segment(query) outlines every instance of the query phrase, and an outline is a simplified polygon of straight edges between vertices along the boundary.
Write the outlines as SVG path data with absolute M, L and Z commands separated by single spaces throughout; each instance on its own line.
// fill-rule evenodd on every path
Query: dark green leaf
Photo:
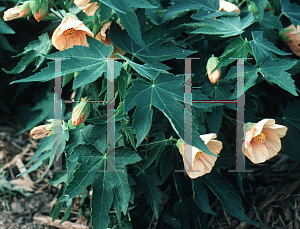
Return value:
M 212 172 L 208 174 L 206 174 L 203 178 L 205 183 L 219 199 L 224 207 L 228 212 L 231 215 L 239 219 L 251 224 L 261 224 L 256 222 L 249 219 L 243 212 L 244 212 L 242 204 L 242 202 L 239 196 L 232 185 L 227 179 L 216 172 Z
M 298 4 L 294 3 L 290 4 L 289 0 L 280 0 L 281 4 L 281 10 L 283 14 L 287 16 L 295 27 L 297 27 L 297 25 L 300 25 L 300 13 L 299 15 L 300 10 L 300 6 Z
M 253 53 L 257 63 L 261 61 L 263 59 L 273 54 L 271 52 L 275 53 L 279 55 L 288 55 L 292 53 L 287 53 L 282 51 L 279 49 L 273 44 L 266 39 L 263 38 L 263 32 L 261 31 L 253 31 L 252 34 L 253 39 L 250 43 L 253 49 Z
M 205 34 L 216 35 L 220 35 L 220 37 L 229 37 L 238 35 L 243 33 L 245 29 L 251 25 L 254 21 L 254 18 L 252 13 L 245 17 L 241 20 L 240 17 L 222 17 L 218 19 L 207 19 L 202 22 L 200 26 L 204 28 L 200 28 L 192 32 L 192 34 Z
M 211 214 L 216 215 L 216 213 L 212 211 L 209 205 L 209 201 L 206 188 L 202 180 L 200 179 L 194 179 L 192 180 L 193 190 L 193 197 L 196 204 L 201 210 L 207 213 Z
M 41 66 L 45 59 L 45 57 L 50 51 L 52 47 L 52 43 L 47 33 L 45 33 L 38 37 L 38 40 L 30 42 L 25 48 L 24 51 L 16 56 L 14 57 L 20 57 L 18 56 L 24 55 L 21 60 L 18 64 L 13 70 L 9 71 L 3 69 L 6 73 L 11 74 L 18 74 L 24 71 L 27 66 L 34 61 L 36 61 L 35 65 L 36 67 L 34 71 L 38 69 Z

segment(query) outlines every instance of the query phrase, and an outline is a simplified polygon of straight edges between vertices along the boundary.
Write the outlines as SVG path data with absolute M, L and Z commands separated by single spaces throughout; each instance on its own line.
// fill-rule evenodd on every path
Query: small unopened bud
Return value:
M 20 17 L 31 16 L 32 14 L 30 8 L 30 1 L 27 1 L 23 3 L 20 7 Z
M 35 14 L 34 15 L 35 19 L 39 22 L 45 18 L 48 14 L 48 9 L 49 5 L 48 5 L 47 1 L 44 1 L 41 6 L 41 7 L 37 13 Z
M 81 102 L 77 105 L 74 107 L 72 115 L 72 125 L 78 126 L 80 124 L 88 117 L 89 113 L 89 105 L 86 101 L 86 99 L 81 99 Z
M 52 131 L 53 130 L 48 130 L 47 127 L 51 124 L 45 124 L 47 125 L 42 125 L 35 127 L 30 131 L 30 135 L 33 139 L 37 139 L 47 137 Z
M 252 2 L 252 4 L 251 2 L 249 6 L 248 4 L 248 11 L 254 13 L 254 14 L 258 14 L 259 13 L 257 8 L 255 4 Z
M 219 69 L 217 69 L 213 72 L 212 72 L 215 67 L 217 66 L 218 62 L 218 58 L 213 56 L 211 57 L 210 57 L 207 63 L 207 66 L 206 66 L 208 77 L 211 83 L 215 84 L 219 79 L 220 77 L 220 73 Z
M 30 6 L 29 4 L 30 8 L 30 9 L 33 15 L 36 15 L 37 13 L 40 9 L 40 4 L 39 0 L 30 0 Z

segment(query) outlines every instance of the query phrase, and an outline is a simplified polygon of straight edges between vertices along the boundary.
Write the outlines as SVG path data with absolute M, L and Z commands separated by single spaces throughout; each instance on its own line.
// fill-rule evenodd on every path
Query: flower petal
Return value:
M 272 131 L 273 130 L 268 130 L 264 129 L 263 132 L 264 133 L 266 138 L 264 143 L 263 143 L 267 148 L 269 152 L 269 157 L 266 159 L 269 159 L 277 155 L 281 148 L 281 141 L 277 134 Z
M 262 163 L 266 161 L 269 157 L 269 152 L 267 148 L 264 144 L 259 144 L 252 140 L 248 148 L 245 148 L 245 157 L 246 155 L 248 159 L 255 164 Z
M 200 137 L 204 142 L 206 144 L 213 139 L 214 139 L 218 136 L 214 133 L 212 133 L 208 134 L 200 135 Z
M 287 127 L 283 125 L 275 124 L 276 125 L 266 127 L 263 129 L 270 130 L 274 133 L 278 135 L 277 136 L 280 138 L 283 138 L 286 134 L 288 128 Z

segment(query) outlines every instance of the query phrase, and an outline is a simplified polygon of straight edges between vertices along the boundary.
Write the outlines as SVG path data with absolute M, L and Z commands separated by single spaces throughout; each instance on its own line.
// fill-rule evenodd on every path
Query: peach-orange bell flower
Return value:
M 111 25 L 111 22 L 108 22 L 102 25 L 104 26 L 102 27 L 100 32 L 95 36 L 95 38 L 103 43 L 107 46 L 113 44 L 110 39 L 108 35 L 108 32 Z M 124 55 L 126 52 L 117 47 L 113 45 L 114 49 L 112 55 L 111 54 L 110 58 L 119 58 L 113 54 L 115 53 L 118 53 L 122 55 Z M 120 25 L 122 29 L 125 29 L 121 26 L 123 25 Z
M 280 138 L 284 137 L 288 128 L 282 125 L 276 124 L 274 119 L 264 119 L 256 123 L 247 123 L 245 133 L 245 140 L 243 144 L 243 151 L 246 156 L 255 164 L 262 163 L 271 158 L 277 155 L 281 148 L 281 142 Z
M 219 7 L 219 11 L 225 11 L 230 12 L 234 11 L 238 14 L 240 14 L 240 10 L 235 4 L 225 1 L 220 0 L 219 3 L 220 4 Z
M 297 30 L 294 25 L 290 25 L 290 26 L 284 29 L 285 30 L 289 31 L 284 34 L 288 37 L 287 38 L 285 41 L 286 43 L 294 54 L 298 56 L 300 56 L 300 25 L 297 25 Z
M 211 172 L 212 168 L 214 165 L 217 159 L 217 157 L 209 155 L 203 152 L 197 148 L 184 143 L 184 142 L 181 138 L 178 142 L 179 144 L 181 153 L 182 153 L 184 164 L 185 169 L 189 177 L 193 179 L 204 175 Z M 204 142 L 207 146 L 209 150 L 213 153 L 217 155 L 219 154 L 222 148 L 222 142 L 221 142 L 217 140 L 213 140 L 218 136 L 214 133 L 209 133 L 211 134 L 200 135 L 200 137 Z
M 90 0 L 74 0 L 74 4 L 89 16 L 93 16 L 99 7 L 99 5 L 97 5 L 97 2 L 90 3 L 89 4 Z
M 64 19 L 54 32 L 52 38 L 52 43 L 55 48 L 61 51 L 67 49 L 71 48 L 75 45 L 80 45 L 89 47 L 88 46 L 86 36 L 87 35 L 91 37 L 94 37 L 93 33 L 85 26 L 83 22 L 77 19 L 70 15 Z

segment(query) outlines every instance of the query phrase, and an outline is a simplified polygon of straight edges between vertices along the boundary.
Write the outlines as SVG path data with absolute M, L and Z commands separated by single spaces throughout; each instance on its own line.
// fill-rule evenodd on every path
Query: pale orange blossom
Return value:
M 262 163 L 271 158 L 277 155 L 281 148 L 281 142 L 280 138 L 284 137 L 288 128 L 282 125 L 276 124 L 274 119 L 264 119 L 256 123 L 247 123 L 245 126 L 245 140 L 243 144 L 243 151 L 246 157 L 250 160 L 255 164 Z
M 87 42 L 86 35 L 93 37 L 94 36 L 92 32 L 85 26 L 83 22 L 77 19 L 70 15 L 68 15 L 61 23 L 54 32 L 52 38 L 52 43 L 55 48 L 61 51 L 67 49 L 71 48 L 75 45 L 77 45 L 88 46 Z
M 217 159 L 217 157 L 209 155 L 203 152 L 199 149 L 193 146 L 186 144 L 185 143 L 181 138 L 180 140 L 178 140 L 177 146 L 179 149 L 183 157 L 184 167 L 189 177 L 193 179 L 197 178 L 211 172 L 212 168 L 214 165 Z M 217 140 L 213 140 L 218 136 L 214 133 L 209 133 L 211 134 L 200 135 L 200 137 L 204 142 L 207 146 L 210 151 L 216 155 L 218 155 L 220 152 L 222 148 L 222 142 L 221 142 Z

